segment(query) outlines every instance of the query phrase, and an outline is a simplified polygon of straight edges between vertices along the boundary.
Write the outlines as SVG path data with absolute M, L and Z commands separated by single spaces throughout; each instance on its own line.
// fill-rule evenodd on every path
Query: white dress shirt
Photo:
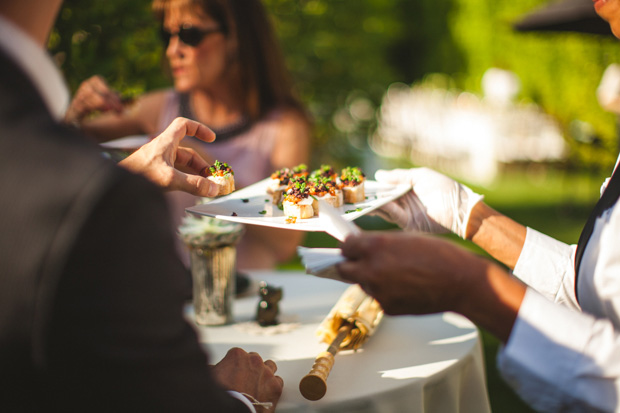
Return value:
M 507 344 L 499 353 L 498 365 L 504 377 L 521 397 L 537 410 L 548 412 L 577 412 L 620 411 L 620 207 L 616 204 L 598 218 L 582 259 L 578 278 L 579 304 L 576 300 L 574 288 L 575 279 L 574 262 L 576 246 L 568 245 L 528 228 L 525 243 L 513 274 L 529 285 Z
M 58 120 L 62 119 L 68 107 L 70 96 L 64 79 L 60 72 L 47 52 L 42 48 L 27 34 L 10 21 L 0 15 L 0 48 L 6 52 L 28 75 L 35 85 L 53 116 Z

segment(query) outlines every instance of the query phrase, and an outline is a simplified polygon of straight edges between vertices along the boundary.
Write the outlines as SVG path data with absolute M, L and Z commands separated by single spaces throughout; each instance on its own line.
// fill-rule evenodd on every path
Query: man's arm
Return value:
M 161 193 L 138 177 L 123 173 L 126 177 L 106 194 L 83 227 L 59 285 L 51 323 L 49 345 L 49 397 L 77 407 L 86 402 L 97 410 L 192 411 L 209 408 L 217 411 L 248 412 L 247 407 L 240 401 L 230 396 L 216 380 L 207 365 L 208 360 L 198 342 L 194 331 L 184 318 L 183 311 L 187 279 L 182 264 L 175 255 L 167 211 Z M 280 390 L 271 371 L 271 376 L 263 379 L 264 387 L 271 391 L 272 400 L 277 403 Z M 256 377 L 249 374 L 245 377 L 256 387 Z

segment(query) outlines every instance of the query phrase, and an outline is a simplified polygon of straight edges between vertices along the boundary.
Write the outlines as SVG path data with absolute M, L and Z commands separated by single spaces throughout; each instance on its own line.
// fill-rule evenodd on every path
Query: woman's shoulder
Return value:
M 176 93 L 173 88 L 165 88 L 163 89 L 158 89 L 151 91 L 147 92 L 140 96 L 139 102 L 146 106 L 151 106 L 157 104 L 162 104 L 168 101 L 168 100 L 176 97 Z
M 287 148 L 296 147 L 296 151 L 305 152 L 305 148 L 307 148 L 309 144 L 312 132 L 312 126 L 307 116 L 298 109 L 289 107 L 282 107 L 274 109 L 268 116 L 271 120 L 272 130 L 275 146 L 281 148 Z
M 298 108 L 287 106 L 279 106 L 270 110 L 263 116 L 262 121 L 284 125 L 288 125 L 290 127 L 297 127 L 305 129 L 309 129 L 311 123 L 308 115 Z
M 140 96 L 132 108 L 133 116 L 141 121 L 145 128 L 151 133 L 157 133 L 160 128 L 161 119 L 162 114 L 175 98 L 175 94 L 174 90 L 169 88 L 150 91 Z

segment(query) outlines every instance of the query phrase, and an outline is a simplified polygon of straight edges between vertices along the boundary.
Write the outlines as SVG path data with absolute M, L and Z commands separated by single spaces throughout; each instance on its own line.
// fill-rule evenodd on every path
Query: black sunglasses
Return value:
M 219 27 L 208 29 L 202 29 L 191 26 L 180 27 L 178 32 L 174 34 L 162 27 L 160 31 L 160 35 L 165 47 L 167 48 L 172 37 L 177 36 L 186 46 L 195 47 L 199 45 L 205 36 L 222 31 Z

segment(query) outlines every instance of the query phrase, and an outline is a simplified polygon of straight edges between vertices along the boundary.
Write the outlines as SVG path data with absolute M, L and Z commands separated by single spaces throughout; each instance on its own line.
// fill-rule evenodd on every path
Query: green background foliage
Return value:
M 538 104 L 559 121 L 563 128 L 571 149 L 571 159 L 575 164 L 606 168 L 612 166 L 617 154 L 616 116 L 601 109 L 594 94 L 605 68 L 610 64 L 620 60 L 620 46 L 612 36 L 589 35 L 574 33 L 518 33 L 513 31 L 510 24 L 529 11 L 545 3 L 540 0 L 526 0 L 517 2 L 480 0 L 458 0 L 459 8 L 450 17 L 453 36 L 466 59 L 460 84 L 464 89 L 478 91 L 483 72 L 491 66 L 511 70 L 519 76 L 522 84 L 521 100 Z M 593 136 L 580 136 L 573 126 L 576 120 L 589 123 L 593 128 Z M 593 150 L 583 150 L 595 137 L 601 143 Z
M 608 169 L 613 164 L 617 143 L 616 116 L 602 110 L 596 101 L 595 90 L 607 65 L 620 60 L 620 48 L 614 38 L 572 33 L 516 33 L 510 24 L 526 13 L 543 4 L 543 0 L 506 1 L 497 0 L 263 0 L 273 17 L 289 67 L 295 78 L 300 95 L 316 119 L 316 156 L 328 161 L 358 156 L 368 132 L 375 126 L 374 118 L 358 120 L 345 130 L 335 127 L 334 120 L 354 99 L 361 97 L 376 109 L 388 85 L 394 82 L 423 82 L 431 73 L 444 73 L 450 81 L 445 86 L 479 93 L 482 75 L 490 66 L 514 71 L 520 78 L 522 86 L 519 100 L 538 104 L 562 124 L 571 150 L 571 165 Z M 165 73 L 156 24 L 150 13 L 150 0 L 93 2 L 86 7 L 77 0 L 66 0 L 49 45 L 67 78 L 72 91 L 90 75 L 101 74 L 123 94 L 136 94 L 171 84 Z M 577 120 L 589 124 L 594 129 L 586 136 L 574 128 Z M 583 150 L 593 139 L 598 145 L 590 150 Z

